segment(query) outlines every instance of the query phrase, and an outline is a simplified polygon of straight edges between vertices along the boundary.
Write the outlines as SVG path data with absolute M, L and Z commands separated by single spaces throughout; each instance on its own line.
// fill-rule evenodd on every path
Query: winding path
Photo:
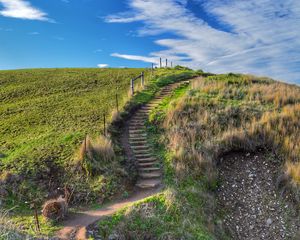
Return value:
M 82 212 L 71 215 L 69 217 L 63 224 L 64 226 L 57 234 L 57 239 L 86 239 L 86 228 L 90 225 L 98 221 L 103 217 L 111 215 L 117 211 L 136 202 L 152 195 L 158 192 L 162 189 L 162 174 L 161 163 L 154 157 L 152 148 L 147 144 L 147 135 L 145 125 L 145 123 L 148 118 L 149 114 L 162 100 L 164 98 L 172 93 L 172 90 L 179 86 L 181 83 L 175 83 L 166 86 L 160 91 L 152 101 L 145 105 L 135 112 L 128 122 L 124 133 L 123 144 L 127 147 L 126 154 L 128 158 L 136 163 L 138 170 L 138 180 L 134 191 L 128 199 L 119 200 L 102 207 L 101 209 Z

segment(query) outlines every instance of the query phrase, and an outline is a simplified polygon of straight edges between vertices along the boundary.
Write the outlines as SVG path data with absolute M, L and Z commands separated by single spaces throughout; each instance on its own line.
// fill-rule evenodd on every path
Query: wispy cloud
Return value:
M 110 66 L 107 64 L 98 64 L 97 67 L 102 68 L 108 68 Z
M 157 58 L 153 57 L 148 57 L 132 55 L 121 54 L 117 53 L 113 53 L 112 55 L 111 53 L 111 56 L 125 59 L 129 60 L 144 61 L 142 62 L 153 63 L 158 63 Z
M 12 32 L 14 30 L 11 28 L 0 28 L 0 31 Z
M 46 13 L 39 9 L 32 6 L 28 1 L 22 0 L 0 0 L 0 4 L 2 4 L 4 8 L 0 11 L 0 15 L 7 17 L 17 18 L 31 20 L 50 21 L 54 21 L 50 19 L 49 19 Z
M 27 34 L 32 35 L 39 35 L 41 33 L 37 32 L 30 32 Z
M 251 1 L 237 0 L 232 1 L 214 0 L 210 1 L 196 0 L 199 8 L 220 23 L 229 28 L 223 29 L 217 28 L 203 17 L 197 16 L 193 9 L 189 9 L 186 0 L 129 0 L 130 11 L 123 13 L 107 16 L 106 21 L 112 23 L 125 23 L 139 21 L 144 23 L 143 28 L 137 29 L 139 36 L 156 35 L 163 33 L 172 33 L 177 38 L 163 38 L 155 41 L 156 44 L 165 48 L 165 50 L 151 53 L 147 56 L 135 56 L 124 54 L 114 54 L 114 56 L 134 60 L 151 59 L 161 57 L 167 57 L 177 63 L 195 68 L 200 68 L 218 73 L 231 71 L 252 73 L 262 75 L 268 75 L 275 78 L 293 82 L 300 81 L 300 32 L 300 2 L 296 0 L 283 1 L 263 0 L 255 0 Z

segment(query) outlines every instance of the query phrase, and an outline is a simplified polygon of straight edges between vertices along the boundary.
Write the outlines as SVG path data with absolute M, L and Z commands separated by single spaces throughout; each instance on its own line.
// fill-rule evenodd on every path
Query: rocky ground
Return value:
M 277 193 L 276 184 L 275 184 L 281 169 L 281 164 L 279 160 L 270 153 L 261 152 L 253 153 L 231 153 L 223 157 L 220 164 L 219 169 L 220 186 L 217 193 L 219 213 L 223 220 L 223 226 L 234 239 L 252 240 L 261 239 L 279 240 L 284 239 L 297 239 L 296 235 L 300 228 L 300 217 L 295 204 L 292 204 L 291 195 Z

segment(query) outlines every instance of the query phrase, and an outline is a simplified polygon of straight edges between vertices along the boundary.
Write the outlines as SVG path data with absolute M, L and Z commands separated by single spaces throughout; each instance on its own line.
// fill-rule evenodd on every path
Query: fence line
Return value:
M 131 79 L 130 80 L 130 92 L 132 97 L 135 94 L 136 90 L 134 84 L 136 80 L 140 79 L 141 81 L 141 87 L 144 88 L 145 86 L 145 73 L 144 70 L 141 74 Z M 105 115 L 105 112 L 103 115 L 103 135 L 106 136 L 107 126 L 106 128 L 107 123 Z M 118 92 L 116 92 L 115 97 L 115 104 L 117 112 L 118 114 L 119 112 L 119 97 Z M 152 62 L 151 67 L 151 77 L 150 75 L 151 79 L 153 76 L 154 70 L 158 67 L 153 64 Z M 168 66 L 168 62 L 170 65 L 172 69 L 173 67 L 173 62 L 168 60 L 167 57 L 165 61 L 166 63 L 166 69 Z M 159 67 L 162 68 L 163 68 L 162 64 L 162 60 L 163 60 L 160 56 L 159 63 Z
M 139 76 L 136 77 L 131 79 L 130 90 L 131 88 L 131 95 L 133 96 L 135 92 L 134 87 L 134 81 L 135 81 L 140 78 L 141 80 L 141 84 L 142 88 L 144 88 L 144 84 L 145 76 L 143 71 Z

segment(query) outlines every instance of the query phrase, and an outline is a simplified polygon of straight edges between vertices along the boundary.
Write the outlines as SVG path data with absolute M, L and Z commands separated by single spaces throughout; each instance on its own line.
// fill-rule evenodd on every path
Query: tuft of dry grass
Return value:
M 288 104 L 292 104 L 299 103 L 300 101 L 300 88 L 293 85 L 289 85 L 284 83 L 275 82 L 275 83 L 267 85 L 257 84 L 252 85 L 249 90 L 249 99 L 253 101 L 254 100 L 256 100 L 263 103 L 269 103 L 273 104 L 277 107 L 281 107 L 286 105 Z
M 66 216 L 68 209 L 68 205 L 67 200 L 60 196 L 59 198 L 46 201 L 43 207 L 42 213 L 45 218 L 50 220 L 54 220 L 56 221 L 64 219 L 65 215 Z
M 92 140 L 87 136 L 85 140 L 82 143 L 79 150 L 78 158 L 77 162 L 77 166 L 79 165 L 82 169 L 86 171 L 87 175 L 96 175 L 97 173 L 101 173 L 105 168 L 105 166 L 111 163 L 115 160 L 115 154 L 113 148 L 112 143 L 110 139 L 106 137 L 101 135 L 101 136 L 97 137 L 96 140 Z
M 291 178 L 294 184 L 296 185 L 300 185 L 300 165 L 299 161 L 298 163 L 287 162 L 286 164 L 287 174 L 292 177 Z

